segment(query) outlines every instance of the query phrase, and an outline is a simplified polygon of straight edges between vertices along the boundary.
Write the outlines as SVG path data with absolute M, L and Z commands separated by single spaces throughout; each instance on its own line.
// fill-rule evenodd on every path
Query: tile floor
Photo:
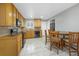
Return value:
M 54 49 L 53 47 L 52 51 L 50 51 L 49 46 L 49 44 L 45 45 L 45 38 L 44 37 L 42 38 L 38 38 L 30 39 L 26 40 L 25 46 L 24 47 L 20 53 L 19 55 L 22 56 L 68 56 L 68 52 L 63 50 L 64 51 L 60 50 L 58 55 L 57 55 L 55 47 Z

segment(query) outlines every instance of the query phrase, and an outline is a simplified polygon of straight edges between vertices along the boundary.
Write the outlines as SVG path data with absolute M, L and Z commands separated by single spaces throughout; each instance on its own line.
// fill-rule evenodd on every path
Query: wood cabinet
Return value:
M 22 34 L 17 34 L 19 35 L 12 36 L 8 35 L 10 36 L 6 36 L 0 37 L 0 56 L 15 56 L 19 54 L 21 50 L 22 46 Z
M 26 39 L 30 38 L 34 38 L 35 37 L 34 32 L 33 30 L 31 30 L 27 31 L 24 35 L 25 40 Z
M 39 19 L 35 19 L 34 22 L 34 26 L 37 27 L 41 27 L 41 20 Z
M 26 31 L 25 35 L 24 33 L 24 38 L 26 39 L 35 38 L 35 34 L 36 36 L 35 32 L 37 31 L 33 30 L 28 30 L 30 31 Z M 42 30 L 37 30 L 41 33 L 39 33 L 40 36 L 38 37 L 42 37 Z
M 6 20 L 5 18 L 6 22 L 6 26 L 13 26 L 13 22 L 12 24 L 13 20 L 13 13 L 12 8 L 12 4 L 7 4 L 6 2 Z
M 25 27 L 23 26 L 25 25 L 23 16 L 21 16 L 21 27 Z
M 1 4 L 0 2 L 0 26 L 12 26 L 12 18 L 13 20 L 12 15 L 13 17 L 12 10 L 12 4 L 4 3 Z
M 17 15 L 16 13 L 17 17 L 17 18 L 21 23 L 20 27 L 24 27 L 24 18 L 17 10 Z
M 21 19 L 21 15 L 14 5 L 10 3 L 0 3 L 0 26 L 12 26 L 10 27 L 14 26 L 15 28 L 16 24 L 16 18 L 20 20 Z M 23 21 L 22 22 L 23 24 Z
M 6 5 L 4 4 L 0 4 L 0 26 L 2 26 L 6 25 L 5 22 L 6 24 L 6 19 L 5 21 L 6 17 Z
M 22 46 L 22 34 L 18 34 L 17 37 L 17 49 L 18 55 L 20 53 Z
M 17 49 L 16 46 L 17 48 L 16 41 L 15 37 L 4 36 L 6 37 L 1 37 L 0 40 L 0 56 L 12 56 L 17 55 Z
M 21 16 L 19 12 L 18 13 L 18 19 L 21 20 Z
M 18 17 L 19 13 L 17 9 L 16 11 L 16 17 L 18 20 L 19 16 Z
M 14 5 L 12 5 L 13 9 L 12 7 L 13 13 L 13 26 L 16 26 L 16 21 L 17 15 L 17 11 Z

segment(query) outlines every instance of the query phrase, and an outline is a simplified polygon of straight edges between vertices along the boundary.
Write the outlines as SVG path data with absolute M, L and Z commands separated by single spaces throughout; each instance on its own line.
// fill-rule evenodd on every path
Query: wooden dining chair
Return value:
M 59 32 L 53 31 L 49 31 L 50 41 L 50 50 L 52 50 L 52 46 L 56 48 L 57 50 L 57 54 L 59 54 L 60 43 Z
M 70 39 L 66 40 L 65 41 L 66 44 L 64 44 L 68 46 L 69 53 L 70 57 L 72 52 L 76 52 L 78 56 L 79 54 L 79 32 L 69 32 L 69 38 Z

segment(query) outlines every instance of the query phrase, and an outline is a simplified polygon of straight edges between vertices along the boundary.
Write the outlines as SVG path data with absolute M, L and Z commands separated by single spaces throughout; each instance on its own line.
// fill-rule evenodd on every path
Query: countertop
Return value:
M 8 35 L 0 35 L 0 39 L 2 37 L 13 37 L 19 35 L 17 34 L 22 34 L 20 33 L 22 32 L 18 33 L 14 35 L 6 34 Z

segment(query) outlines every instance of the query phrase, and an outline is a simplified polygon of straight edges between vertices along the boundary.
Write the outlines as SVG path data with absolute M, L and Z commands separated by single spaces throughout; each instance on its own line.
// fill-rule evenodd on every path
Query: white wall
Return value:
M 41 23 L 42 35 L 43 36 L 45 36 L 45 31 L 47 28 L 47 21 L 42 21 Z
M 47 26 L 47 30 L 50 29 L 50 21 L 47 21 L 47 25 L 45 26 Z
M 67 10 L 60 14 L 55 17 L 56 25 L 56 30 L 59 31 L 79 31 L 79 4 Z

